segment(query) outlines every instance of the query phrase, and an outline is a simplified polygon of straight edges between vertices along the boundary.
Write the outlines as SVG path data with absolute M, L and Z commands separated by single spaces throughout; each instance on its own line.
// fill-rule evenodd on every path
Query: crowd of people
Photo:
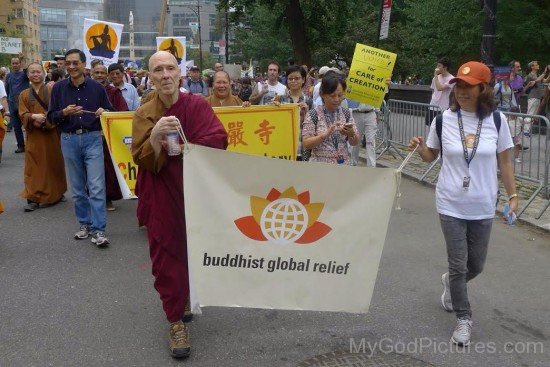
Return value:
M 158 51 L 149 60 L 148 71 L 141 70 L 132 75 L 119 62 L 108 66 L 94 59 L 86 70 L 86 55 L 79 49 L 70 49 L 45 72 L 40 63 L 25 64 L 23 55 L 12 58 L 10 71 L 0 83 L 0 98 L 3 116 L 10 122 L 8 130 L 13 129 L 17 143 L 16 153 L 25 153 L 24 186 L 21 196 L 28 201 L 23 210 L 30 212 L 63 201 L 68 179 L 79 229 L 73 234 L 76 240 L 89 239 L 100 248 L 111 243 L 106 234 L 106 211 L 115 209 L 112 202 L 122 198 L 100 123 L 100 116 L 106 111 L 134 111 L 132 134 L 132 157 L 139 167 L 136 189 L 138 223 L 147 228 L 155 290 L 159 293 L 169 326 L 170 354 L 176 358 L 188 356 L 190 352 L 189 330 L 186 324 L 193 317 L 189 307 L 189 285 L 181 152 L 175 155 L 167 153 L 168 135 L 182 130 L 189 142 L 219 149 L 227 148 L 227 133 L 211 107 L 298 104 L 300 111 L 299 160 L 357 166 L 360 142 L 363 137 L 367 152 L 367 165 L 376 166 L 375 139 L 377 124 L 376 106 L 346 100 L 346 71 L 326 66 L 308 69 L 306 65 L 289 65 L 284 72 L 278 62 L 270 60 L 265 74 L 233 80 L 220 63 L 215 64 L 213 75 L 201 75 L 201 70 L 193 66 L 183 78 L 176 58 L 167 51 Z M 514 147 L 510 131 L 500 125 L 507 117 L 493 110 L 510 111 L 521 92 L 528 95 L 528 112 L 537 112 L 550 75 L 549 66 L 538 76 L 538 62 L 529 63 L 531 72 L 523 81 L 518 61 L 512 62 L 510 76 L 491 86 L 491 71 L 478 61 L 461 65 L 455 78 L 450 72 L 452 66 L 446 57 L 437 62 L 431 86 L 433 91 L 431 104 L 439 107 L 442 114 L 435 110 L 429 112 L 426 121 L 430 128 L 427 140 L 420 136 L 411 138 L 410 149 L 416 149 L 424 161 L 432 161 L 438 156 L 444 157 L 436 191 L 436 202 L 447 247 L 449 271 L 442 276 L 443 286 L 442 305 L 446 310 L 455 312 L 458 322 L 451 339 L 460 346 L 469 344 L 472 324 L 466 284 L 482 271 L 487 251 L 496 196 L 498 167 L 508 193 L 512 212 L 517 210 L 518 202 L 509 150 Z M 6 128 L 0 123 L 0 149 Z

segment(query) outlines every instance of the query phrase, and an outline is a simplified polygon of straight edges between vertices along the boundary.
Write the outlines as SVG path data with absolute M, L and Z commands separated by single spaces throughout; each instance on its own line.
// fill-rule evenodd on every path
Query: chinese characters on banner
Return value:
M 377 108 L 381 106 L 385 95 L 387 85 L 386 80 L 391 77 L 392 72 L 395 65 L 397 55 L 390 52 L 365 45 L 357 43 L 356 46 L 347 82 L 346 98 L 371 105 Z
M 296 160 L 299 132 L 299 110 L 296 104 L 287 104 L 278 106 L 270 105 L 266 106 L 240 107 L 227 107 L 213 108 L 216 114 L 224 126 L 228 134 L 228 146 L 227 150 L 255 155 L 292 160 Z

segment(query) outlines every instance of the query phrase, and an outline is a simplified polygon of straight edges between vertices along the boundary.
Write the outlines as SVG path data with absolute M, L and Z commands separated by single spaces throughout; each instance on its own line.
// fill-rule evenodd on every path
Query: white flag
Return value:
M 112 23 L 85 18 L 84 21 L 83 35 L 84 39 L 83 45 L 83 51 L 86 56 L 86 67 L 91 68 L 91 61 L 100 59 L 107 68 L 111 64 L 118 62 L 123 26 L 123 24 Z
M 186 55 L 186 37 L 156 37 L 157 51 L 167 51 L 171 53 L 176 59 L 180 67 L 182 76 L 187 76 Z
M 396 177 L 393 169 L 355 167 L 305 162 L 296 162 L 252 156 L 198 146 L 191 146 L 191 151 L 184 156 L 184 189 L 192 305 L 195 310 L 200 306 L 220 306 L 367 313 L 374 287 L 396 189 Z

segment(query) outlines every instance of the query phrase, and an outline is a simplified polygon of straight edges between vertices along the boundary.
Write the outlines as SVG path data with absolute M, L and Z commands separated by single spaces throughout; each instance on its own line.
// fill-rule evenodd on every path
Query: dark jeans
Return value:
M 472 314 L 468 298 L 467 287 L 467 282 L 481 273 L 485 264 L 493 219 L 471 220 L 466 220 L 440 214 L 440 220 L 443 233 L 446 241 L 449 269 L 449 277 L 452 302 L 457 318 L 466 317 L 471 317 Z
M 12 109 L 10 106 L 10 124 L 13 128 L 15 135 L 17 143 L 18 148 L 22 148 L 25 147 L 25 143 L 24 136 L 22 129 L 22 123 L 18 114 L 18 110 L 16 109 Z

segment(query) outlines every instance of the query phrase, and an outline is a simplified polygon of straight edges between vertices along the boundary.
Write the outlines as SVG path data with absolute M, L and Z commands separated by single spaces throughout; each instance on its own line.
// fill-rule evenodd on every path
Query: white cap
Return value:
M 321 76 L 322 75 L 323 75 L 331 69 L 327 66 L 322 66 L 319 70 L 318 74 Z

